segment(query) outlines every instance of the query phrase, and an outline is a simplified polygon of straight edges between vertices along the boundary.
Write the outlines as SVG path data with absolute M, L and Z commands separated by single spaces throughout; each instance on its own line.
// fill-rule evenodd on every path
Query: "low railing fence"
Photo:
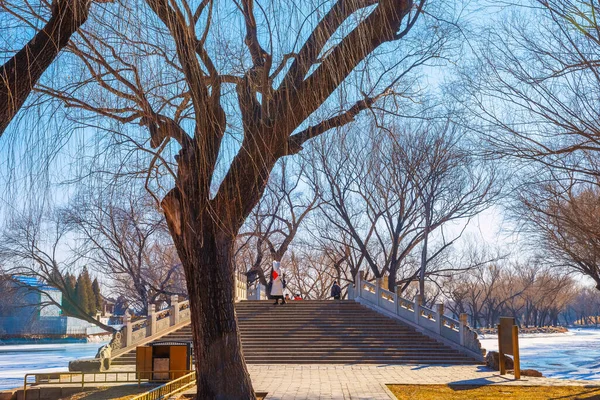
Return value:
M 480 358 L 484 355 L 476 332 L 467 325 L 467 315 L 461 313 L 459 321 L 444 315 L 444 304 L 436 304 L 435 310 L 423 306 L 421 296 L 417 295 L 414 301 L 402 297 L 398 294 L 382 288 L 383 279 L 379 278 L 373 283 L 364 280 L 362 270 L 357 276 L 355 285 L 349 289 L 349 297 L 355 300 L 370 306 L 381 309 L 396 316 L 400 319 L 417 326 L 456 344 Z
M 132 383 L 136 383 L 140 385 L 147 382 L 171 382 L 176 376 L 184 374 L 180 379 L 190 375 L 193 371 L 195 377 L 195 371 L 185 370 L 173 370 L 169 371 L 165 371 L 155 372 L 158 374 L 169 374 L 167 379 L 148 379 L 144 377 L 152 377 L 153 371 L 142 371 L 84 372 L 64 372 L 42 373 L 32 373 L 24 375 L 23 391 L 24 393 L 23 398 L 27 398 L 26 393 L 28 388 L 37 385 L 61 385 L 74 384 L 81 385 L 81 388 L 85 388 L 85 385 L 91 386 L 95 386 L 99 384 Z
M 140 395 L 134 397 L 129 400 L 157 400 L 169 398 L 169 397 L 195 386 L 196 382 L 196 373 L 194 371 L 185 375 Z

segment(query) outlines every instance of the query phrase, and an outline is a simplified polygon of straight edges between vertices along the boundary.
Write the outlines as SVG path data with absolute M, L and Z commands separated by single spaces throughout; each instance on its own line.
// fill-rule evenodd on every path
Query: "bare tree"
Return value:
M 474 66 L 465 67 L 463 78 L 468 90 L 461 88 L 460 92 L 469 94 L 466 99 L 456 90 L 456 97 L 464 101 L 476 117 L 468 120 L 469 126 L 479 131 L 491 146 L 489 150 L 496 156 L 509 156 L 512 162 L 522 160 L 524 165 L 531 162 L 560 170 L 571 170 L 594 176 L 598 175 L 597 153 L 600 148 L 600 132 L 597 122 L 600 118 L 600 102 L 597 94 L 600 87 L 600 27 L 596 18 L 597 6 L 593 0 L 529 0 L 524 2 L 515 2 L 507 7 L 501 23 L 486 28 L 478 35 L 483 38 L 476 51 L 477 59 Z
M 427 265 L 433 265 L 433 261 L 451 246 L 463 234 L 444 234 L 443 227 L 454 221 L 467 221 L 491 204 L 499 192 L 494 187 L 494 172 L 477 163 L 466 149 L 461 148 L 460 137 L 446 124 L 438 125 L 434 120 L 419 124 L 399 126 L 387 130 L 372 128 L 370 136 L 361 138 L 357 133 L 347 132 L 341 136 L 337 147 L 317 147 L 313 163 L 315 171 L 313 185 L 320 188 L 322 213 L 318 215 L 319 232 L 331 242 L 341 244 L 339 239 L 352 238 L 351 250 L 357 254 L 356 258 L 365 263 L 376 279 L 387 275 L 389 290 L 395 290 L 397 283 L 401 283 L 404 291 L 414 280 L 420 280 L 423 294 L 425 277 L 435 271 L 427 270 Z M 416 267 L 410 258 L 421 244 L 421 265 Z M 437 234 L 436 246 L 429 255 L 427 241 L 432 234 Z
M 38 287 L 27 287 L 27 289 L 39 292 L 45 300 L 40 306 L 53 305 L 59 308 L 66 315 L 78 318 L 100 327 L 108 332 L 116 332 L 114 328 L 104 324 L 94 318 L 77 300 L 67 281 L 69 273 L 77 269 L 80 259 L 73 254 L 67 255 L 65 251 L 69 244 L 68 228 L 61 220 L 56 213 L 50 213 L 50 217 L 44 217 L 41 213 L 33 211 L 12 218 L 2 231 L 0 243 L 0 257 L 4 264 L 5 274 L 33 277 L 49 286 L 60 290 L 62 297 L 61 303 L 42 286 Z M 11 279 L 12 283 L 18 286 L 24 286 L 17 280 Z
M 141 196 L 135 194 L 135 188 L 129 194 L 126 189 L 120 186 L 118 190 L 103 190 L 102 193 L 88 192 L 81 193 L 66 207 L 61 210 L 60 217 L 77 238 L 79 245 L 73 250 L 97 271 L 111 278 L 115 295 L 124 295 L 135 309 L 143 315 L 147 314 L 147 306 L 162 301 L 169 301 L 169 297 L 174 294 L 186 296 L 182 267 L 176 253 L 163 216 L 149 195 Z
M 585 183 L 574 178 L 567 180 L 555 179 L 548 183 L 524 186 L 519 193 L 517 205 L 512 209 L 513 214 L 522 224 L 523 232 L 539 252 L 540 246 L 544 249 L 544 258 L 546 263 L 569 270 L 575 271 L 592 279 L 596 285 L 596 289 L 600 290 L 600 232 L 597 221 L 600 217 L 600 185 Z
M 400 82 L 415 67 L 436 56 L 447 39 L 443 21 L 431 19 L 418 37 L 410 34 L 420 16 L 437 12 L 434 0 L 428 14 L 423 14 L 426 1 L 398 0 L 342 0 L 321 4 L 256 3 L 251 0 L 229 3 L 206 1 L 199 3 L 146 0 L 142 6 L 117 5 L 109 18 L 94 18 L 68 47 L 84 67 L 80 78 L 37 87 L 39 92 L 60 99 L 71 109 L 80 109 L 98 128 L 107 128 L 109 119 L 128 126 L 126 141 L 142 137 L 137 127 L 145 126 L 153 154 L 149 174 L 156 178 L 157 168 L 172 175 L 156 184 L 162 207 L 186 275 L 190 301 L 199 398 L 255 398 L 243 359 L 233 304 L 234 271 L 233 260 L 234 244 L 238 231 L 263 194 L 271 170 L 280 158 L 298 153 L 307 141 L 333 128 L 348 124 L 362 111 L 395 94 Z M 399 51 L 392 61 L 380 58 L 378 51 Z M 170 161 L 168 148 L 175 154 L 176 171 Z M 229 29 L 234 21 L 244 27 L 242 31 Z M 334 93 L 343 101 L 336 106 Z M 143 138 L 139 148 L 148 149 Z M 235 137 L 236 147 L 227 147 Z M 291 36 L 289 20 L 294 22 Z
M 296 237 L 307 216 L 318 206 L 318 195 L 308 187 L 305 181 L 306 162 L 292 164 L 286 160 L 282 160 L 276 167 L 271 176 L 261 200 L 252 212 L 238 236 L 238 247 L 235 255 L 247 266 L 246 271 L 257 274 L 262 285 L 267 285 L 266 272 L 270 267 L 270 263 L 264 257 L 266 250 L 270 255 L 271 261 L 281 261 Z

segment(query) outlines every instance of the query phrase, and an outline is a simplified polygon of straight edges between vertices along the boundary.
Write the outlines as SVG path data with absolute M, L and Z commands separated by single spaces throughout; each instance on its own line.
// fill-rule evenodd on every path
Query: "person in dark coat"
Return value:
M 340 300 L 341 298 L 341 288 L 338 284 L 337 281 L 334 281 L 334 282 L 331 289 L 331 297 L 332 297 L 337 300 Z

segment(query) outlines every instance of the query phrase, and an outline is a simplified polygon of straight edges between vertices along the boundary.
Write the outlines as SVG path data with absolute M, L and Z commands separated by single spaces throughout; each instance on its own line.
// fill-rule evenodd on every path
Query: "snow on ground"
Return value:
M 600 380 L 600 330 L 588 329 L 575 329 L 563 334 L 538 334 L 520 335 L 519 339 L 521 363 L 521 369 L 535 369 L 541 371 L 545 377 L 586 380 Z M 496 335 L 487 335 L 480 338 L 483 347 L 489 351 L 497 351 L 498 343 Z

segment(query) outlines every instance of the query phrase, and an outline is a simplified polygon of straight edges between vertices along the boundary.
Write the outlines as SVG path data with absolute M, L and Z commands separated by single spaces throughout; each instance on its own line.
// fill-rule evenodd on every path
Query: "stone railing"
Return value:
M 188 299 L 180 302 L 176 294 L 171 297 L 170 307 L 164 310 L 156 311 L 154 305 L 148 305 L 148 316 L 134 321 L 128 315 L 124 321 L 124 325 L 121 331 L 121 337 L 118 342 L 113 346 L 113 350 L 132 346 L 151 336 L 155 335 L 172 327 L 182 322 L 190 319 L 191 313 Z M 236 273 L 234 293 L 236 302 L 248 299 L 250 290 L 247 287 L 246 275 L 242 273 Z
M 397 293 L 386 290 L 382 287 L 383 280 L 378 278 L 376 284 L 364 281 L 362 270 L 357 277 L 354 287 L 349 287 L 349 298 L 408 324 L 426 334 L 466 353 L 479 360 L 483 360 L 484 352 L 477 337 L 477 333 L 467 325 L 467 314 L 461 314 L 458 321 L 444 315 L 444 304 L 436 304 L 434 311 L 422 305 L 422 298 L 418 294 L 413 301 L 403 298 Z
M 259 283 L 254 287 L 250 288 L 247 289 L 247 300 L 267 300 L 266 289 L 264 286 Z

